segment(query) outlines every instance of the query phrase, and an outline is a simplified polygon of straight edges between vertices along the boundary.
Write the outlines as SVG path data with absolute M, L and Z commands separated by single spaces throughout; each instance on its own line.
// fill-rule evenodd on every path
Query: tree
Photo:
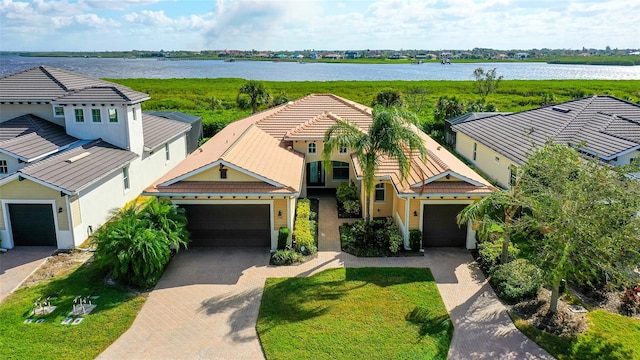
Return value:
M 546 282 L 552 289 L 550 312 L 556 313 L 560 284 L 563 279 L 580 284 L 593 285 L 597 283 L 607 282 L 615 284 L 624 283 L 633 269 L 640 263 L 640 182 L 627 177 L 621 172 L 629 170 L 601 164 L 596 158 L 586 161 L 573 148 L 548 143 L 529 157 L 526 164 L 522 167 L 519 182 L 521 194 L 528 202 L 531 211 L 523 216 L 524 224 L 538 234 L 530 237 L 529 241 L 536 249 L 535 254 L 530 254 L 530 260 L 543 270 Z
M 402 101 L 402 97 L 399 91 L 395 90 L 383 90 L 378 93 L 375 97 L 372 103 L 372 106 L 380 106 L 385 107 L 402 106 L 403 102 Z
M 375 179 L 375 174 L 379 164 L 378 160 L 380 156 L 386 156 L 397 161 L 399 166 L 401 178 L 405 180 L 410 170 L 410 157 L 416 150 L 422 159 L 426 158 L 426 148 L 420 136 L 416 133 L 414 125 L 419 121 L 414 114 L 398 108 L 389 108 L 375 107 L 372 114 L 373 122 L 367 132 L 345 120 L 340 120 L 325 133 L 323 154 L 322 154 L 324 166 L 329 170 L 331 163 L 331 155 L 340 148 L 345 147 L 353 149 L 363 173 L 363 185 L 366 195 L 365 218 L 368 224 L 371 219 L 370 208 L 371 200 L 374 193 Z
M 509 253 L 508 251 L 512 236 L 518 229 L 516 226 L 518 216 L 527 206 L 526 200 L 520 195 L 517 183 L 508 190 L 495 191 L 488 196 L 474 202 L 465 207 L 457 216 L 457 222 L 460 226 L 465 225 L 469 222 L 477 225 L 480 233 L 485 233 L 496 225 L 503 229 L 503 240 L 500 263 L 504 264 L 508 262 Z
M 408 108 L 412 111 L 417 114 L 421 113 L 424 107 L 427 103 L 427 97 L 433 92 L 426 88 L 415 87 L 411 87 L 406 90 L 405 94 L 405 98 L 407 101 Z
M 442 96 L 438 98 L 438 99 L 434 109 L 434 120 L 438 123 L 442 123 L 444 127 L 445 120 L 461 115 L 465 113 L 465 103 L 454 96 L 451 97 L 447 96 Z
M 486 71 L 481 67 L 474 70 L 473 75 L 475 77 L 476 87 L 479 94 L 484 98 L 490 93 L 495 92 L 499 84 L 503 78 L 503 76 L 498 76 L 496 68 Z
M 469 112 L 497 112 L 498 110 L 496 106 L 493 104 L 489 103 L 488 104 L 484 98 L 476 100 L 472 101 L 471 101 L 466 104 L 466 111 Z
M 249 81 L 241 86 L 238 93 L 237 102 L 240 103 L 242 95 L 246 95 L 249 99 L 249 103 L 252 109 L 253 113 L 256 113 L 260 105 L 268 104 L 270 100 L 271 96 L 269 92 L 265 89 L 262 83 L 255 81 Z

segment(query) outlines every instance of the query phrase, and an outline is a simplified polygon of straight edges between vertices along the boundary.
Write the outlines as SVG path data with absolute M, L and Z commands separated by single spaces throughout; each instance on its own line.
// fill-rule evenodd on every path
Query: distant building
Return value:
M 330 53 L 323 55 L 322 58 L 329 59 L 337 60 L 342 58 L 342 55 L 335 53 Z
M 356 51 L 345 51 L 344 54 L 344 58 L 347 59 L 356 59 L 361 57 L 361 53 L 360 53 Z

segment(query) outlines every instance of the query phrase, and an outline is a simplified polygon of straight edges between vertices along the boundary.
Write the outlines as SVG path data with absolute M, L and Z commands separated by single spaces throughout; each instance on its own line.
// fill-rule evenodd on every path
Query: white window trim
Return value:
M 7 174 L 8 172 L 8 161 L 3 159 L 1 160 L 0 161 L 0 174 Z M 7 170 L 6 171 L 2 171 L 3 168 Z
M 74 111 L 74 122 L 77 124 L 82 124 L 86 123 L 86 115 L 83 108 L 75 108 Z M 82 121 L 78 121 L 77 111 L 80 111 L 82 114 Z
M 94 123 L 102 123 L 102 110 L 99 108 L 92 108 L 91 111 L 91 122 Z M 95 121 L 93 114 L 95 109 L 96 110 L 98 111 L 100 115 L 99 117 L 99 121 Z
M 477 144 L 475 141 L 473 144 L 473 148 L 472 157 L 473 161 L 476 161 L 477 159 Z
M 348 181 L 350 178 L 350 170 L 349 163 L 340 161 L 332 161 L 331 165 L 332 167 L 332 180 L 335 181 Z M 340 167 L 338 168 L 342 169 L 346 168 L 348 172 L 346 178 L 336 178 L 335 175 L 336 174 L 335 169 L 336 168 L 335 165 L 336 162 L 347 164 Z
M 64 107 L 62 106 L 53 106 L 53 116 L 57 118 L 64 118 L 65 116 L 64 111 Z M 62 109 L 62 114 L 58 115 L 57 113 L 56 115 L 56 109 L 58 108 Z
M 122 172 L 123 188 L 125 193 L 130 190 L 131 186 L 129 167 L 128 165 L 122 168 Z
M 315 143 L 309 143 L 307 146 L 307 153 L 310 154 L 316 154 L 317 152 L 317 144 Z M 313 152 L 312 149 L 312 147 L 313 148 Z M 313 147 L 312 146 L 313 144 Z
M 108 108 L 107 115 L 108 123 L 112 124 L 116 124 L 119 123 L 119 117 L 117 108 Z M 111 118 L 111 113 L 112 109 L 115 113 L 115 121 L 112 121 Z
M 165 143 L 164 150 L 165 148 L 165 162 L 170 162 L 171 158 L 170 153 L 170 148 L 169 143 Z
M 386 187 L 384 183 L 378 183 L 380 184 L 376 184 L 374 191 L 374 202 L 379 203 L 385 203 L 386 201 Z M 383 199 L 381 200 L 376 199 L 376 195 L 379 190 L 382 190 Z

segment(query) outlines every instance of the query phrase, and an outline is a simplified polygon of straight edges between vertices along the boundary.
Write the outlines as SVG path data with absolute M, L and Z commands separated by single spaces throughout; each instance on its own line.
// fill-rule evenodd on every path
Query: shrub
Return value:
M 295 251 L 291 250 L 278 250 L 272 255 L 271 260 L 271 265 L 290 265 L 302 261 L 304 257 L 303 255 Z
M 359 201 L 358 190 L 354 182 L 344 182 L 339 184 L 336 190 L 336 198 L 339 203 L 343 204 L 348 201 L 353 200 Z
M 358 200 L 348 200 L 342 203 L 345 212 L 350 215 L 355 215 L 359 214 L 361 210 L 360 201 Z
M 167 201 L 154 199 L 141 210 L 134 204 L 128 206 L 115 214 L 111 221 L 94 233 L 92 240 L 96 245 L 96 250 L 95 254 L 97 263 L 110 271 L 112 277 L 124 284 L 131 285 L 144 289 L 152 287 L 156 284 L 171 259 L 171 248 L 178 250 L 182 246 L 187 247 L 186 217 L 183 209 L 178 208 Z
M 367 257 L 374 256 L 387 256 L 395 254 L 399 252 L 403 242 L 403 238 L 398 228 L 390 217 L 385 219 L 377 219 L 367 223 L 361 219 L 357 220 L 352 224 L 345 224 L 340 228 L 341 232 L 341 242 L 343 250 L 354 255 Z
M 541 270 L 525 259 L 518 259 L 509 263 L 496 266 L 491 272 L 490 282 L 500 297 L 506 301 L 511 303 L 515 303 L 521 300 L 535 297 L 543 282 Z
M 403 238 L 396 226 L 396 231 L 392 231 L 389 235 L 389 251 L 393 254 L 397 254 L 400 250 L 403 242 Z
M 290 231 L 287 227 L 283 227 L 279 229 L 278 236 L 278 242 L 277 249 L 279 250 L 283 250 L 287 247 L 289 240 Z
M 620 311 L 624 314 L 632 316 L 637 313 L 640 313 L 640 286 L 637 286 L 626 289 L 620 298 Z
M 419 251 L 421 247 L 422 238 L 422 234 L 421 230 L 417 229 L 413 229 L 409 231 L 409 240 L 411 248 L 414 251 Z
M 495 266 L 499 264 L 500 259 L 502 252 L 502 248 L 504 240 L 502 237 L 494 241 L 489 241 L 489 240 L 479 243 L 478 248 L 479 253 L 478 262 L 481 268 L 488 272 Z M 516 258 L 520 251 L 511 241 L 508 247 L 508 261 L 512 261 Z
M 308 255 L 316 252 L 317 248 L 315 244 L 315 236 L 314 238 L 315 229 L 311 230 L 313 225 L 315 228 L 315 222 L 310 221 L 311 210 L 310 209 L 310 199 L 299 199 L 297 206 L 295 224 L 296 250 Z

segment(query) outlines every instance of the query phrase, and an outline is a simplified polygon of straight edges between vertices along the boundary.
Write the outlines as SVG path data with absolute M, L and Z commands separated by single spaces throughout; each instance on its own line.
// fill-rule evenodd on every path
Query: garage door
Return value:
M 224 205 L 181 205 L 186 211 L 188 222 L 187 228 L 191 236 L 190 247 L 270 247 L 271 242 L 270 219 L 270 205 L 244 205 L 226 204 Z
M 14 246 L 57 246 L 54 218 L 53 217 L 53 209 L 51 204 L 8 204 L 9 216 Z
M 456 222 L 456 216 L 466 205 L 443 204 L 445 205 L 424 205 L 423 214 L 423 247 L 464 247 L 466 244 L 466 239 L 467 227 L 463 225 L 460 229 Z

